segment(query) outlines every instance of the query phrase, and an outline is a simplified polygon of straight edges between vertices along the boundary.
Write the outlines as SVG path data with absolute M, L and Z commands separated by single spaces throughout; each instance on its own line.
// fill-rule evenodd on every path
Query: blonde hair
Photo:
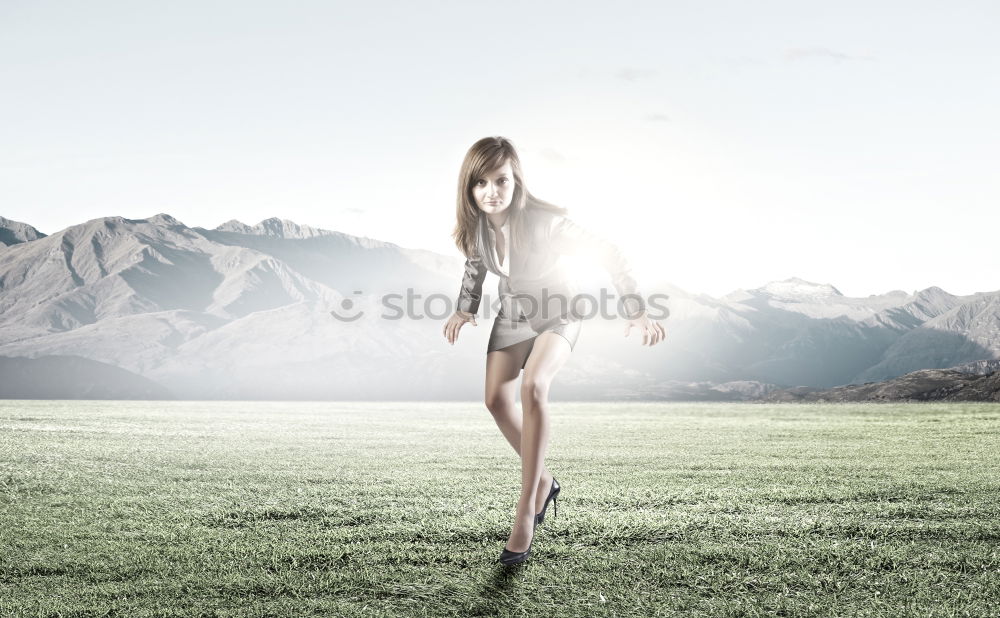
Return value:
M 478 258 L 477 241 L 477 225 L 480 212 L 472 192 L 474 182 L 509 162 L 514 176 L 514 189 L 510 209 L 511 246 L 519 248 L 528 231 L 523 228 L 526 218 L 521 216 L 526 209 L 541 209 L 566 215 L 566 209 L 537 198 L 530 193 L 524 183 L 520 160 L 511 140 L 500 136 L 493 136 L 480 139 L 472 145 L 466 154 L 459 173 L 456 212 L 456 225 L 452 235 L 458 247 L 467 258 Z

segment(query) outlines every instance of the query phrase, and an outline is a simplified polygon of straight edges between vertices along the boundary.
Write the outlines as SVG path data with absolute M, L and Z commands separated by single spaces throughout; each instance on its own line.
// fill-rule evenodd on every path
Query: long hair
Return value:
M 528 237 L 529 230 L 523 229 L 526 218 L 521 216 L 526 209 L 543 209 L 566 215 L 567 210 L 533 196 L 525 186 L 521 164 L 514 146 L 509 139 L 499 136 L 481 138 L 470 147 L 464 158 L 459 175 L 456 211 L 456 225 L 452 234 L 457 246 L 468 259 L 478 257 L 477 241 L 477 226 L 480 212 L 472 192 L 474 184 L 478 179 L 510 162 L 515 184 L 511 203 L 509 207 L 511 246 L 521 248 L 523 239 Z

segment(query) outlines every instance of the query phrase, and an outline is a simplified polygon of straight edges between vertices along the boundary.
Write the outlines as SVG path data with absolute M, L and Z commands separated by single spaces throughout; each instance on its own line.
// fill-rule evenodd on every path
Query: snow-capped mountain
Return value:
M 461 282 L 462 259 L 273 218 L 251 225 L 233 219 L 212 229 L 190 227 L 163 213 L 144 219 L 103 216 L 45 236 L 27 224 L 0 219 L 0 229 L 16 240 L 0 248 L 0 356 L 7 356 L 0 377 L 0 396 L 4 396 L 3 384 L 47 365 L 18 366 L 19 360 L 54 358 L 59 367 L 84 367 L 77 357 L 137 374 L 133 392 L 154 392 L 147 384 L 157 384 L 179 397 L 317 399 L 481 399 L 486 344 L 493 316 L 485 301 L 496 297 L 496 277 L 487 276 L 478 326 L 464 326 L 459 342 L 449 347 L 441 332 L 450 304 L 430 302 L 435 293 L 454 300 Z M 573 355 L 555 385 L 560 398 L 746 398 L 779 386 L 829 387 L 894 377 L 911 371 L 1000 359 L 1000 291 L 958 297 L 935 287 L 908 293 L 898 290 L 865 298 L 845 297 L 835 286 L 791 278 L 713 298 L 660 283 L 642 290 L 644 294 L 668 293 L 667 341 L 651 349 L 640 346 L 636 332 L 623 339 L 624 321 L 588 320 Z M 416 315 L 402 316 L 389 305 L 387 294 L 397 294 L 392 307 L 404 307 L 408 289 Z M 330 312 L 362 316 L 353 321 L 336 320 Z M 112 372 L 90 368 L 87 375 L 110 376 Z
M 817 284 L 794 277 L 786 280 L 770 282 L 758 289 L 761 293 L 767 295 L 773 299 L 795 302 L 814 302 L 843 296 L 840 291 L 830 284 Z

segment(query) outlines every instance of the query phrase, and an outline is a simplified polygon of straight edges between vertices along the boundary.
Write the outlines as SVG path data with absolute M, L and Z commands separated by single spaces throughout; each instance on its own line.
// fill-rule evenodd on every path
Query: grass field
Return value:
M 553 403 L 548 465 L 563 486 L 556 519 L 550 508 L 527 564 L 509 569 L 495 562 L 510 530 L 520 480 L 519 463 L 482 404 L 0 401 L 0 616 L 466 616 L 470 615 L 721 616 L 1000 616 L 1000 404 L 821 405 Z

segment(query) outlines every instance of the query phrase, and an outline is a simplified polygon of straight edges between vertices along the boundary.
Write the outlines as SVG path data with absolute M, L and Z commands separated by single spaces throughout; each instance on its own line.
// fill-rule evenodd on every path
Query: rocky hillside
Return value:
M 0 246 L 8 246 L 36 240 L 46 236 L 30 225 L 2 217 L 0 217 Z
M 932 369 L 915 371 L 896 378 L 876 383 L 844 386 L 821 390 L 803 387 L 773 391 L 763 397 L 763 401 L 784 402 L 833 402 L 898 401 L 979 401 L 1000 402 L 1000 371 L 983 375 L 951 369 L 938 370 Z
M 0 398 L 9 399 L 152 399 L 156 400 L 173 399 L 173 395 L 165 388 L 151 380 L 111 365 L 75 356 L 44 356 L 37 358 L 12 358 L 0 356 Z

